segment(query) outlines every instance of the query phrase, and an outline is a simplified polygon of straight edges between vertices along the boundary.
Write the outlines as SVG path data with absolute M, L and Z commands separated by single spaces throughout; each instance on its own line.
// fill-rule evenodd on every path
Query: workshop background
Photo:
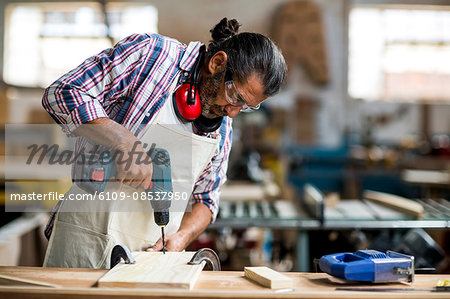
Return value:
M 221 208 L 217 221 L 189 247 L 193 250 L 207 246 L 218 252 L 224 270 L 240 270 L 247 265 L 265 265 L 280 271 L 314 271 L 314 260 L 325 254 L 362 249 L 394 250 L 415 255 L 417 266 L 436 269 L 437 273 L 450 273 L 450 1 L 363 0 L 234 0 L 74 1 L 2 0 L 0 4 L 0 135 L 1 175 L 0 265 L 41 265 L 46 244 L 43 231 L 49 212 L 4 212 L 8 182 L 4 165 L 10 157 L 4 153 L 23 151 L 13 138 L 5 138 L 8 127 L 16 134 L 39 140 L 56 138 L 58 132 L 38 126 L 31 132 L 11 124 L 53 124 L 52 120 L 42 108 L 40 102 L 45 87 L 87 58 L 132 33 L 156 32 L 183 41 L 210 41 L 209 31 L 222 17 L 235 18 L 242 24 L 241 31 L 253 31 L 269 35 L 282 49 L 289 67 L 288 80 L 281 93 L 264 103 L 259 111 L 234 118 L 234 143 L 228 172 L 229 180 L 222 193 Z M 71 184 L 66 181 L 45 182 L 40 176 L 47 170 L 38 168 L 33 189 L 21 192 L 64 192 Z

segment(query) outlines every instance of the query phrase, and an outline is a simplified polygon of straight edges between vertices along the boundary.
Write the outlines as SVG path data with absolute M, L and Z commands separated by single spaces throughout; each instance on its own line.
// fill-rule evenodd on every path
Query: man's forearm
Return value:
M 185 240 L 186 244 L 185 246 L 189 245 L 193 241 L 205 230 L 211 221 L 212 213 L 210 209 L 205 205 L 201 203 L 195 203 L 192 207 L 192 211 L 184 214 L 180 227 L 177 233 L 182 235 Z
M 110 147 L 116 149 L 125 151 L 128 144 L 132 144 L 138 140 L 132 133 L 123 126 L 108 118 L 99 118 L 92 121 L 83 124 L 74 131 L 77 134 L 86 137 L 92 141 L 102 145 Z

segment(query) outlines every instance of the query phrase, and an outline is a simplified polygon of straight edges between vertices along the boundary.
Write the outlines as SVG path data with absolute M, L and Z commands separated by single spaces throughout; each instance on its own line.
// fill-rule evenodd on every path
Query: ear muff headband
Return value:
M 205 59 L 206 45 L 201 46 L 197 60 L 192 68 L 190 82 L 186 83 L 179 87 L 173 96 L 174 108 L 176 114 L 179 119 L 185 122 L 193 122 L 194 126 L 201 131 L 209 133 L 217 130 L 221 125 L 223 117 L 219 117 L 211 119 L 201 115 L 201 102 L 198 90 L 199 75 Z
M 188 104 L 192 105 L 196 103 L 197 98 L 200 103 L 200 99 L 197 91 L 199 79 L 200 70 L 204 63 L 206 48 L 204 44 L 200 49 L 199 54 L 199 56 L 196 62 L 193 67 L 191 80 L 190 81 L 190 89 L 193 90 L 193 94 L 189 92 Z

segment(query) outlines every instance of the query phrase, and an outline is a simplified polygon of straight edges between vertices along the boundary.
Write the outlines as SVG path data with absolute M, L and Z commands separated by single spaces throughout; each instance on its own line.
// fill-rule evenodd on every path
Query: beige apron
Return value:
M 161 229 L 154 222 L 150 202 L 144 197 L 140 197 L 142 193 L 126 185 L 114 186 L 108 185 L 104 192 L 119 192 L 121 198 L 126 197 L 124 200 L 106 201 L 63 201 L 56 216 L 52 234 L 50 238 L 43 266 L 52 267 L 66 267 L 109 268 L 111 248 L 117 244 L 124 244 L 132 251 L 141 250 L 155 244 L 161 236 Z M 192 124 L 183 124 L 175 117 L 172 101 L 170 96 L 158 114 L 157 119 L 153 122 L 140 140 L 150 145 L 154 142 L 157 147 L 166 149 L 169 153 L 171 160 L 172 179 L 174 194 L 170 210 L 170 221 L 166 228 L 167 235 L 173 234 L 178 230 L 185 211 L 188 205 L 195 182 L 203 171 L 216 151 L 220 140 L 219 133 L 213 139 L 192 134 Z M 66 199 L 71 194 L 86 194 L 74 184 L 65 196 Z

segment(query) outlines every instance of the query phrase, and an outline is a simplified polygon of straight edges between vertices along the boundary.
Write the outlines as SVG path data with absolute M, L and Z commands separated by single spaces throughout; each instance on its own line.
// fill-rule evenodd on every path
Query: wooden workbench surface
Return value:
M 443 293 L 419 291 L 397 292 L 362 292 L 338 291 L 334 288 L 345 286 L 324 273 L 283 273 L 294 280 L 294 290 L 282 292 L 271 290 L 255 284 L 246 278 L 242 272 L 223 271 L 219 272 L 203 271 L 200 276 L 193 290 L 157 289 L 104 289 L 95 287 L 96 281 L 105 274 L 107 270 L 20 267 L 12 267 L 0 266 L 0 276 L 10 276 L 28 280 L 39 281 L 61 286 L 60 288 L 34 287 L 0 286 L 0 298 L 53 298 L 64 297 L 64 299 L 79 298 L 140 298 L 145 297 L 168 298 L 274 298 L 401 298 L 406 296 L 410 298 L 450 298 L 450 293 Z M 444 275 L 416 275 L 415 282 L 410 285 L 400 284 L 386 284 L 373 287 L 429 288 L 434 286 L 438 280 L 450 279 L 450 274 Z M 358 286 L 368 286 L 359 284 Z

